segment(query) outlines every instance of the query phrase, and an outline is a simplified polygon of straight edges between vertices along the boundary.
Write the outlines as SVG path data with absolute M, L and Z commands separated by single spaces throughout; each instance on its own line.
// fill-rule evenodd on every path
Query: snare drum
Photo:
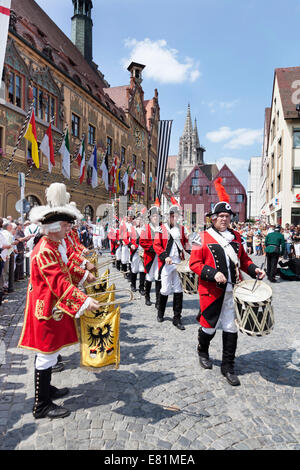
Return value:
M 182 286 L 183 291 L 187 294 L 197 294 L 198 290 L 198 275 L 190 270 L 189 265 L 189 259 L 186 259 L 182 261 L 176 266 L 176 269 L 180 278 Z
M 233 294 L 237 326 L 241 332 L 251 336 L 264 336 L 270 333 L 274 326 L 274 312 L 271 304 L 272 298 L 272 289 L 265 283 L 261 281 L 250 280 L 246 280 L 241 282 L 234 287 Z

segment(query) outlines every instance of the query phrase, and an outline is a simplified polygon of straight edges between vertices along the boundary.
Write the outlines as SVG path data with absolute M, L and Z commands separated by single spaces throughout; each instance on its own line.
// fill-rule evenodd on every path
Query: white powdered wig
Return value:
M 61 222 L 54 222 L 50 224 L 44 224 L 42 227 L 41 231 L 46 235 L 47 235 L 50 233 L 55 233 L 60 232 L 61 228 Z
M 47 202 L 49 206 L 54 207 L 64 206 L 68 204 L 69 204 L 70 198 L 70 194 L 67 192 L 65 184 L 61 183 L 53 183 L 45 190 Z

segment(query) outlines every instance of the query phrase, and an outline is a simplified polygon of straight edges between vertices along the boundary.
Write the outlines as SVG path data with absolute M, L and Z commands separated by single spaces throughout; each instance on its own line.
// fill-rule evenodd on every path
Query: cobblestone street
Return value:
M 275 316 L 275 329 L 267 336 L 255 338 L 239 333 L 236 369 L 242 386 L 232 388 L 220 373 L 221 353 L 221 332 L 218 330 L 209 350 L 213 361 L 213 370 L 205 370 L 200 367 L 196 350 L 197 344 L 198 325 L 195 319 L 198 311 L 198 295 L 184 295 L 183 322 L 187 330 L 181 332 L 172 325 L 171 295 L 167 306 L 165 322 L 157 323 L 155 306 L 145 306 L 144 297 L 134 303 L 121 305 L 121 324 L 120 328 L 121 362 L 118 370 L 90 371 L 79 367 L 79 345 L 61 350 L 66 369 L 53 375 L 52 384 L 58 387 L 70 387 L 70 394 L 56 403 L 64 403 L 72 412 L 69 417 L 52 421 L 47 419 L 34 420 L 31 412 L 33 401 L 33 371 L 34 353 L 17 347 L 22 325 L 27 282 L 17 283 L 14 291 L 0 308 L 0 338 L 6 349 L 0 369 L 0 449 L 31 450 L 111 449 L 128 450 L 198 450 L 215 449 L 258 450 L 300 449 L 300 327 L 299 282 L 281 281 L 272 285 Z M 129 286 L 125 279 L 119 283 L 118 288 Z M 254 257 L 259 266 L 263 258 Z M 155 293 L 152 288 L 151 298 L 153 302 Z

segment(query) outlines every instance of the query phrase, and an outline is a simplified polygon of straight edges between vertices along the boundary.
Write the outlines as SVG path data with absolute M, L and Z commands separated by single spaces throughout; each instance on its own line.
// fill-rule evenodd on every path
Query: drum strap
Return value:
M 222 235 L 211 227 L 206 231 L 223 247 L 223 248 L 225 252 L 229 258 L 234 264 L 237 269 L 239 266 L 239 260 L 237 255 L 230 243 L 230 242 L 225 239 Z

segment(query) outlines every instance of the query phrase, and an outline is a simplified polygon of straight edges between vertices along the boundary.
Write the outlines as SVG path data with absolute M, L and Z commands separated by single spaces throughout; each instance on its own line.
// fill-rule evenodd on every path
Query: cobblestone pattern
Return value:
M 275 316 L 275 329 L 268 335 L 257 339 L 239 333 L 236 368 L 241 381 L 241 387 L 231 387 L 220 373 L 221 351 L 221 331 L 217 333 L 211 344 L 210 353 L 214 363 L 212 370 L 203 370 L 199 365 L 196 351 L 198 327 L 195 317 L 198 310 L 198 297 L 185 295 L 183 318 L 186 330 L 181 332 L 172 325 L 172 309 L 170 296 L 164 323 L 157 323 L 155 306 L 145 306 L 143 297 L 134 303 L 121 305 L 121 364 L 118 370 L 89 371 L 79 367 L 79 345 L 62 350 L 66 369 L 53 375 L 53 384 L 58 387 L 70 387 L 70 394 L 56 403 L 62 403 L 73 412 L 68 418 L 57 420 L 34 420 L 31 412 L 33 401 L 33 353 L 17 348 L 22 326 L 26 283 L 19 283 L 17 289 L 0 308 L 0 338 L 6 349 L 6 356 L 0 367 L 0 449 L 33 450 L 53 449 L 62 450 L 76 449 L 173 450 L 230 449 L 243 450 L 300 449 L 300 392 L 300 328 L 299 283 L 282 281 L 272 285 Z M 128 283 L 124 278 L 117 287 L 127 287 Z

